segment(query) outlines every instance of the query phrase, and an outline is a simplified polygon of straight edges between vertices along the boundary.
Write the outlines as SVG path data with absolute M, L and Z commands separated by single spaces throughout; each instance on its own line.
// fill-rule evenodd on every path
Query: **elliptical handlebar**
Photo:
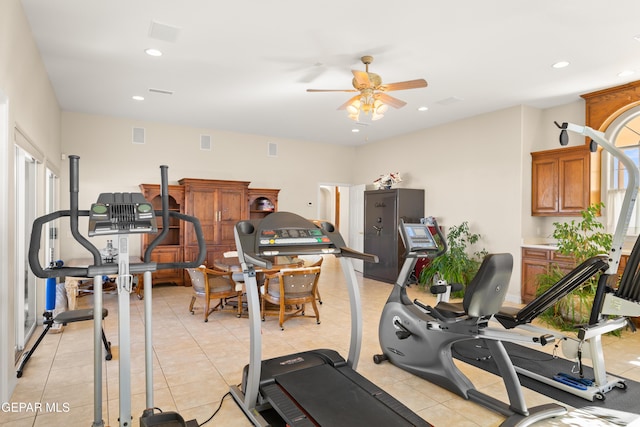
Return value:
M 69 155 L 70 166 L 70 209 L 57 211 L 37 218 L 33 222 L 28 253 L 29 266 L 34 274 L 40 278 L 46 278 L 70 276 L 79 277 L 92 277 L 98 275 L 118 274 L 119 269 L 118 263 L 107 263 L 103 261 L 100 250 L 80 233 L 78 227 L 78 217 L 90 217 L 90 210 L 78 210 L 79 170 L 79 155 Z M 45 268 L 41 265 L 39 257 L 43 228 L 47 223 L 63 217 L 69 217 L 71 232 L 75 240 L 91 253 L 93 260 L 93 265 L 86 267 L 71 267 Z M 167 172 L 168 166 L 161 165 L 161 193 L 162 209 L 153 213 L 161 216 L 164 224 L 169 224 L 169 217 L 192 223 L 197 238 L 199 250 L 197 259 L 191 262 L 159 263 L 151 261 L 151 253 L 160 243 L 169 231 L 168 227 L 163 227 L 162 231 L 154 238 L 145 252 L 143 262 L 130 264 L 129 268 L 131 273 L 140 273 L 165 269 L 195 268 L 203 263 L 206 256 L 206 246 L 200 221 L 195 217 L 176 212 L 168 211 L 168 183 Z

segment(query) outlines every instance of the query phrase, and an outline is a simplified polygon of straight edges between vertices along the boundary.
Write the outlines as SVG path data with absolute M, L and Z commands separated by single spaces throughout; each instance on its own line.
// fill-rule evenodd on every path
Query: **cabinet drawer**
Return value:
M 555 251 L 551 251 L 551 260 L 560 263 L 574 264 L 575 260 L 573 256 L 569 255 L 565 255 L 558 252 L 559 251 L 553 250 Z
M 551 251 L 543 249 L 531 248 L 522 248 L 522 257 L 525 258 L 529 259 L 548 260 L 549 258 L 549 254 Z

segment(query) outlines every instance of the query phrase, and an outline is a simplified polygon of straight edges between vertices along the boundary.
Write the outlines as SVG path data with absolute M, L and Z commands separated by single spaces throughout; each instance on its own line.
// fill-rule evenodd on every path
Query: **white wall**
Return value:
M 0 5 L 0 92 L 8 103 L 8 125 L 6 129 L 0 129 L 4 134 L 0 136 L 1 162 L 0 166 L 2 199 L 2 217 L 0 235 L 2 240 L 0 258 L 0 401 L 8 401 L 16 382 L 13 355 L 15 339 L 15 303 L 14 286 L 15 262 L 14 243 L 17 237 L 15 233 L 14 174 L 14 134 L 17 127 L 31 141 L 32 149 L 40 153 L 43 164 L 39 171 L 42 188 L 45 184 L 44 165 L 55 171 L 59 171 L 60 148 L 60 110 L 19 0 L 1 0 Z M 43 215 L 45 207 L 43 192 L 38 200 L 38 212 Z M 38 290 L 44 292 L 44 280 L 39 280 Z M 44 307 L 42 301 L 38 307 Z
M 507 299 L 520 302 L 520 256 L 523 187 L 522 166 L 524 155 L 522 137 L 523 107 L 514 107 L 503 110 L 428 129 L 388 141 L 366 145 L 358 148 L 358 168 L 354 177 L 355 182 L 371 182 L 382 173 L 397 171 L 402 174 L 403 180 L 401 187 L 425 189 L 425 213 L 436 217 L 441 225 L 447 227 L 468 221 L 472 231 L 483 235 L 480 247 L 484 247 L 491 252 L 509 252 L 514 254 L 514 269 Z
M 62 119 L 63 126 L 62 149 L 66 155 L 80 155 L 80 178 L 79 201 L 80 209 L 88 209 L 101 192 L 137 192 L 140 183 L 160 183 L 159 165 L 169 165 L 169 183 L 176 183 L 181 177 L 250 181 L 250 188 L 280 188 L 278 203 L 279 210 L 294 212 L 313 219 L 317 216 L 317 193 L 319 184 L 329 182 L 350 182 L 356 151 L 354 147 L 330 145 L 187 127 L 155 122 L 145 122 L 119 118 L 64 112 Z M 63 228 L 62 253 L 66 259 L 84 256 L 84 249 L 72 242 L 70 232 Z M 61 207 L 69 206 L 68 162 L 64 162 L 65 172 L 61 181 Z M 145 128 L 146 144 L 131 143 L 133 127 Z M 212 151 L 200 151 L 200 138 L 203 134 L 212 136 Z M 267 142 L 276 143 L 278 147 L 277 157 L 268 157 Z M 131 239 L 131 253 L 139 253 L 139 239 Z M 81 221 L 79 228 L 84 233 L 87 228 L 86 221 Z M 99 248 L 105 245 L 97 238 L 94 243 Z

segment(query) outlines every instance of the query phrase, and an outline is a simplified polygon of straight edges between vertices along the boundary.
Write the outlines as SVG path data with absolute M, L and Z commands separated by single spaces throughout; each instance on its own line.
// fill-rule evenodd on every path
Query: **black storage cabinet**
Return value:
M 395 283 L 403 262 L 404 248 L 398 230 L 400 217 L 406 222 L 415 222 L 424 216 L 424 189 L 412 189 L 399 188 L 395 189 L 364 191 L 364 207 L 364 252 L 379 256 L 379 263 L 364 263 L 364 277 L 390 283 Z

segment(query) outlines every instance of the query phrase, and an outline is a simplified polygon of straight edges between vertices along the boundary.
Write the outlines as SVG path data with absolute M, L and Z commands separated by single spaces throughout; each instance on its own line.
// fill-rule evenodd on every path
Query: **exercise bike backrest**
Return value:
M 143 207 L 122 215 L 115 213 L 109 216 L 112 225 L 111 229 L 101 231 L 99 235 L 142 233 L 157 233 L 155 222 L 156 215 L 162 217 L 163 224 L 169 224 L 169 217 L 192 223 L 197 238 L 199 250 L 197 259 L 192 262 L 158 263 L 151 261 L 151 254 L 154 248 L 159 245 L 169 231 L 165 226 L 149 245 L 144 255 L 142 263 L 133 263 L 128 266 L 131 273 L 141 273 L 166 269 L 195 268 L 202 264 L 206 256 L 206 247 L 200 223 L 197 218 L 169 210 L 167 166 L 161 165 L 161 192 L 162 210 L 150 210 L 151 206 L 140 193 L 102 193 L 90 211 L 78 209 L 79 170 L 79 156 L 69 155 L 70 167 L 70 209 L 57 211 L 37 218 L 33 223 L 28 255 L 30 268 L 37 277 L 45 278 L 71 276 L 78 277 L 94 277 L 100 275 L 118 274 L 119 263 L 104 262 L 100 250 L 80 233 L 78 227 L 78 217 L 90 217 L 90 228 L 92 224 L 92 214 L 97 205 L 104 209 L 104 200 L 116 201 L 116 204 Z M 43 227 L 48 223 L 62 217 L 69 217 L 70 227 L 73 237 L 93 256 L 93 265 L 86 267 L 69 267 L 45 268 L 40 264 L 39 254 Z M 145 220 L 141 222 L 139 213 L 144 213 Z M 107 205 L 106 208 L 110 215 L 113 207 Z M 90 229 L 89 235 L 97 234 Z
M 482 317 L 491 316 L 499 312 L 505 300 L 512 272 L 513 264 L 513 256 L 509 253 L 499 253 L 497 254 L 490 254 L 485 257 L 477 273 L 466 288 L 463 300 L 463 308 L 466 314 L 471 317 Z

